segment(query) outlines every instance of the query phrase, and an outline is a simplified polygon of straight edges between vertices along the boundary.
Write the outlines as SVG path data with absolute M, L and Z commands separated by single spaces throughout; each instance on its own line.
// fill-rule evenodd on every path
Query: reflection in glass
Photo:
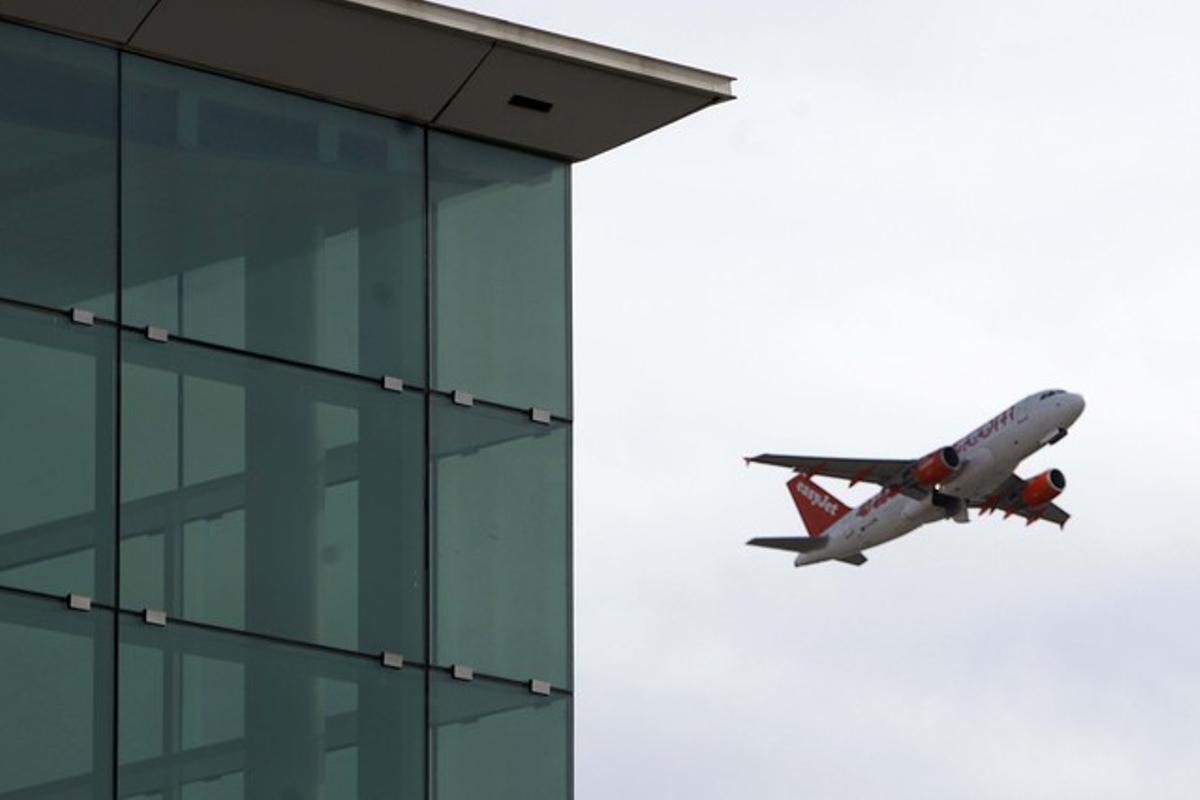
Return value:
M 111 602 L 113 562 L 113 499 L 114 357 L 115 333 L 111 328 L 73 325 L 63 316 L 0 304 L 0 374 L 7 376 L 0 397 L 0 585 L 57 594 L 80 593 Z
M 387 392 L 375 384 L 177 343 L 160 344 L 126 333 L 122 364 L 121 601 L 125 608 L 163 608 L 173 617 L 369 652 L 395 651 L 417 660 L 423 656 L 423 399 L 419 394 Z
M 186 337 L 367 375 L 393 374 L 418 385 L 425 381 L 422 137 L 420 129 L 389 119 L 130 55 L 123 62 L 123 315 L 129 325 L 159 325 Z
M 81 305 L 104 317 L 113 318 L 116 277 L 116 53 L 106 48 L 0 22 L 0 296 L 62 308 Z
M 456 681 L 443 673 L 431 674 L 431 749 L 435 795 L 440 800 L 560 800 L 571 796 L 571 700 L 564 695 L 544 696 L 531 694 L 527 688 L 479 679 L 469 683 Z
M 482 407 L 462 408 L 440 398 L 433 403 L 434 581 L 434 651 L 436 664 L 465 663 L 487 673 L 523 680 L 537 677 L 561 687 L 570 687 L 570 537 L 568 473 L 570 439 L 568 425 L 536 425 L 525 415 Z
M 96 609 L 87 614 L 70 611 L 62 601 L 31 598 L 0 592 L 0 760 L 0 797 L 73 798 L 95 800 L 111 797 L 112 665 L 112 612 Z
M 424 672 L 414 669 L 390 670 L 371 659 L 324 652 L 176 624 L 159 629 L 127 615 L 121 621 L 119 700 L 119 791 L 121 798 L 190 797 L 256 800 L 260 798 L 423 798 L 424 724 Z
M 461 389 L 496 402 L 522 408 L 539 407 L 564 415 L 570 415 L 569 357 L 568 166 L 560 162 L 462 138 L 430 132 L 430 205 L 434 275 L 434 385 L 443 391 Z

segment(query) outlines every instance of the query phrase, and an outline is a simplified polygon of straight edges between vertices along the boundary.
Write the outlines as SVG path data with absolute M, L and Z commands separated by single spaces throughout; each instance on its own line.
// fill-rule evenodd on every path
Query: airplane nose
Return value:
M 1074 422 L 1082 413 L 1087 405 L 1082 395 L 1075 393 L 1068 393 L 1067 398 L 1068 401 L 1067 406 L 1070 416 L 1070 422 Z

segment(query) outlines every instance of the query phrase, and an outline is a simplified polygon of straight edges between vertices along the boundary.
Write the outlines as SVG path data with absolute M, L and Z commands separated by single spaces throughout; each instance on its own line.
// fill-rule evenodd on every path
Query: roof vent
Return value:
M 508 101 L 509 105 L 542 113 L 548 113 L 553 107 L 553 103 L 519 94 L 513 94 Z

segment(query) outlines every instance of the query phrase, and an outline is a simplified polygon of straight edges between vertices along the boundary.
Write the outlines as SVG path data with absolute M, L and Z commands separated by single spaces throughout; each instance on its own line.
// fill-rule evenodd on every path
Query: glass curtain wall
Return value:
M 569 170 L 559 162 L 16 25 L 0 23 L 0 366 L 8 378 L 0 398 L 0 650 L 0 798 L 556 798 L 571 796 L 571 664 Z

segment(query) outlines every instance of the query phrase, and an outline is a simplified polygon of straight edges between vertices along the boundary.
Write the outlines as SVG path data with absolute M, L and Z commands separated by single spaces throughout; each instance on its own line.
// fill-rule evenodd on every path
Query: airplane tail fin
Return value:
M 815 537 L 822 535 L 833 523 L 850 512 L 850 508 L 809 479 L 806 475 L 799 473 L 786 483 L 809 535 Z

